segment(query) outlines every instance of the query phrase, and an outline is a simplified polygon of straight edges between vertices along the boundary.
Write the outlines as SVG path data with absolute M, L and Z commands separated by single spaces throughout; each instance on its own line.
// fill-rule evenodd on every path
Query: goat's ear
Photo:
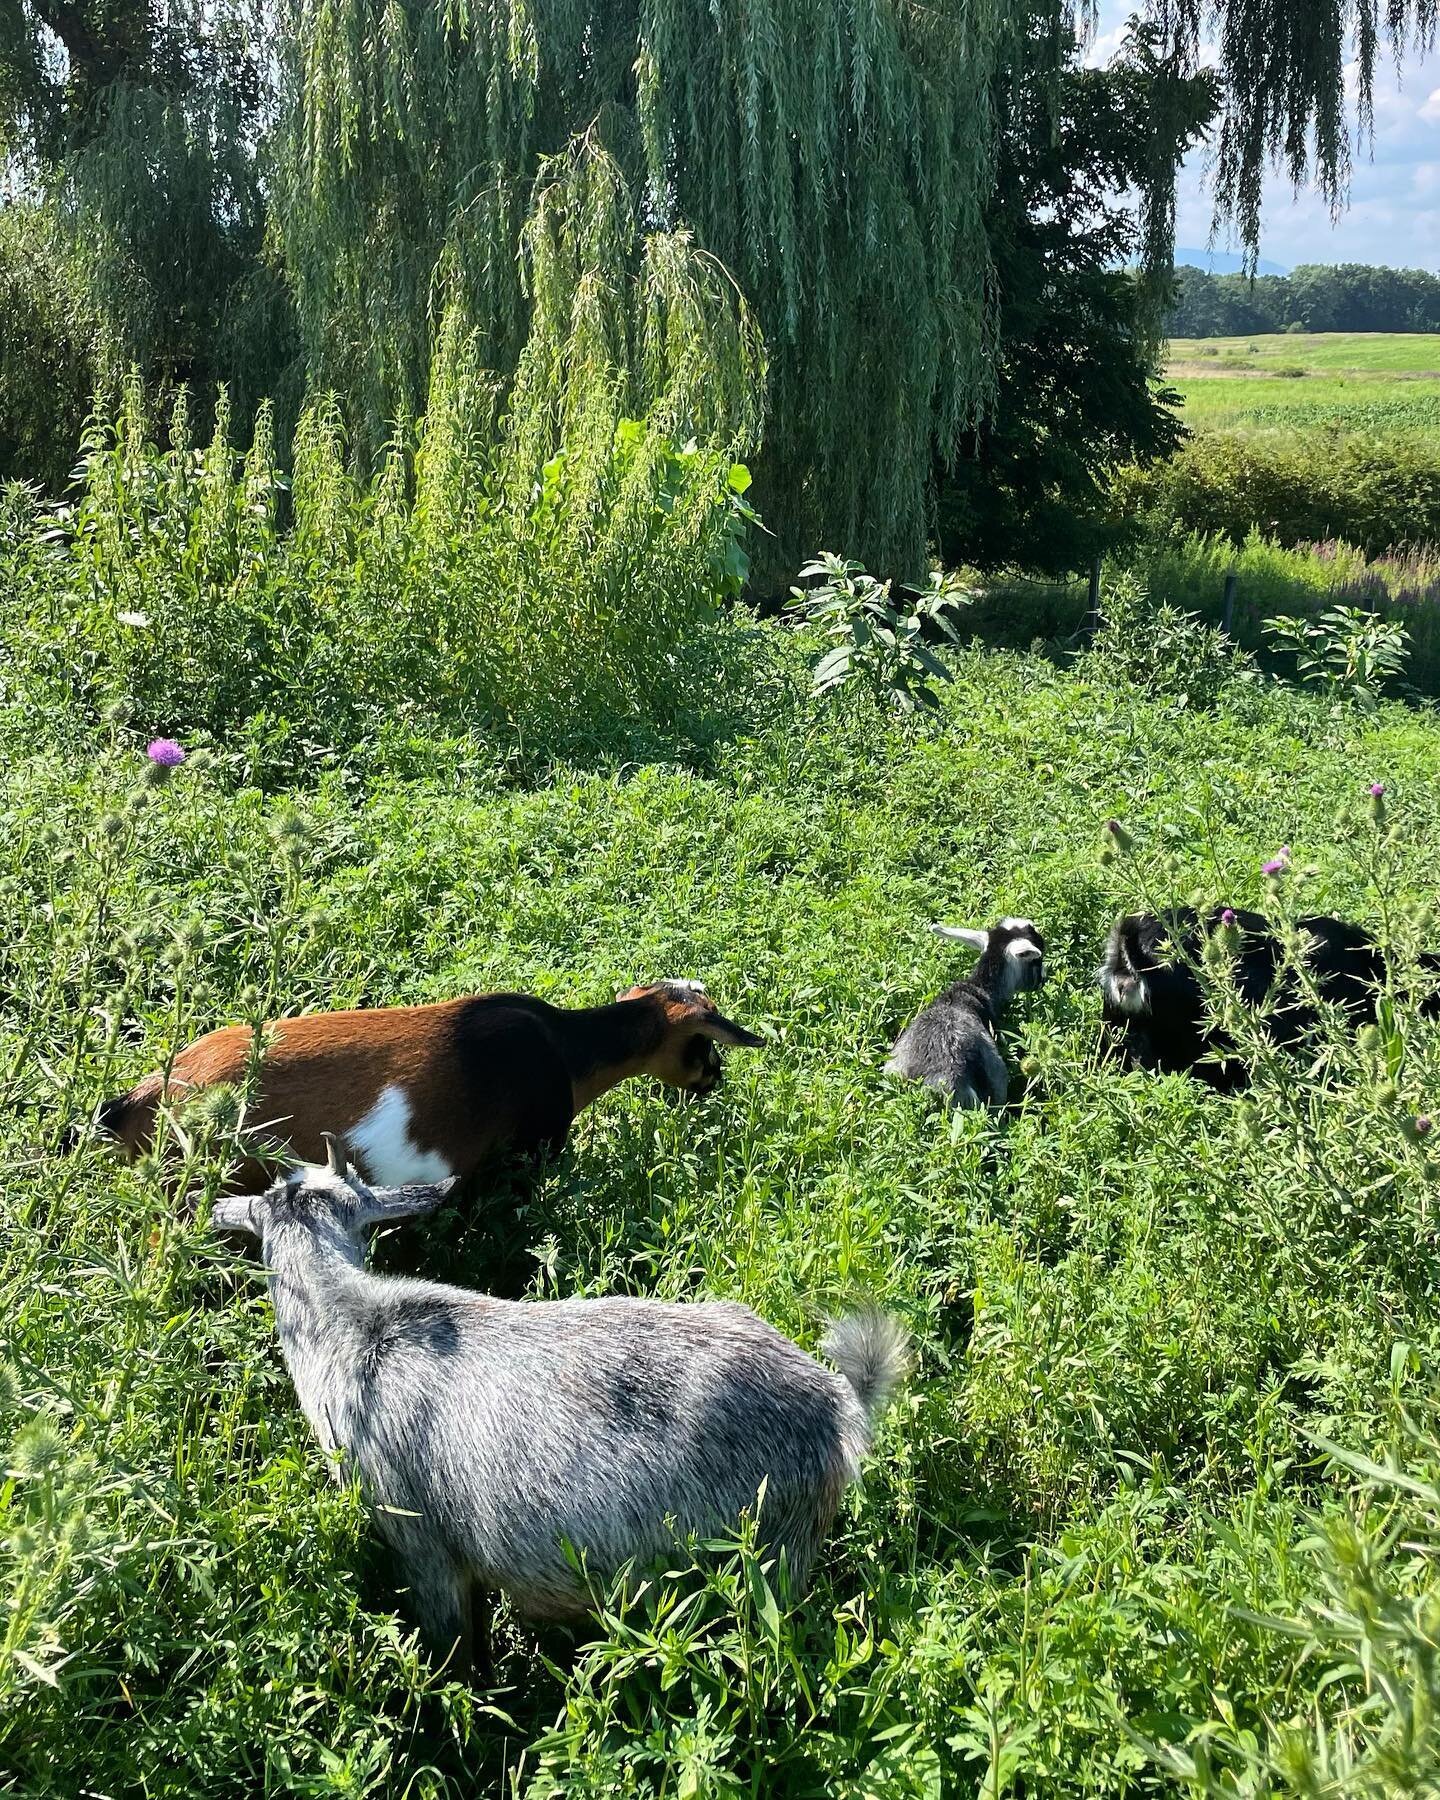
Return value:
M 425 1216 L 435 1211 L 457 1185 L 457 1177 L 451 1177 L 436 1183 L 415 1183 L 371 1190 L 368 1197 L 359 1201 L 360 1220 L 365 1225 L 395 1222 L 408 1218 Z
M 738 1047 L 761 1048 L 766 1044 L 764 1039 L 714 1010 L 696 1015 L 693 1026 L 699 1034 L 724 1044 Z
M 254 1212 L 254 1197 L 227 1196 L 217 1199 L 211 1209 L 210 1222 L 212 1230 L 219 1232 L 239 1232 L 258 1237 L 263 1235 L 262 1228 Z
M 941 923 L 934 923 L 931 928 L 934 933 L 941 937 L 965 942 L 983 953 L 989 947 L 989 930 L 957 927 Z

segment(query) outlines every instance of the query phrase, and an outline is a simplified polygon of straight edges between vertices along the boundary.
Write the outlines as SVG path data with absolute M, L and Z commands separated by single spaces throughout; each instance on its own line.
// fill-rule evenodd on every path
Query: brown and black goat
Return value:
M 651 1075 L 672 1087 L 701 1095 L 721 1080 L 720 1044 L 760 1048 L 764 1040 L 723 1016 L 698 982 L 672 981 L 630 989 L 608 1005 L 568 1010 L 520 993 L 482 994 L 421 1006 L 346 1011 L 287 1018 L 266 1028 L 257 1081 L 249 1105 L 252 1133 L 276 1153 L 251 1157 L 232 1177 L 237 1191 L 264 1191 L 278 1163 L 323 1161 L 325 1132 L 343 1133 L 358 1168 L 369 1183 L 388 1187 L 467 1176 L 493 1155 L 558 1151 L 577 1113 L 629 1076 Z M 208 1088 L 245 1082 L 254 1040 L 251 1026 L 230 1026 L 205 1035 L 177 1054 L 167 1076 L 156 1072 L 101 1107 L 98 1124 L 133 1156 L 152 1146 L 161 1104 L 179 1104 Z

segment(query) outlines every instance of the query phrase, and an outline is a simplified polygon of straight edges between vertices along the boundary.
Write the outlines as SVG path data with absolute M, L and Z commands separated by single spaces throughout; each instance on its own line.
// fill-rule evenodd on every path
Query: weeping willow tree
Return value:
M 0 0 L 0 139 L 21 201 L 44 197 L 78 319 L 91 321 L 103 363 L 129 358 L 171 377 L 225 375 L 247 392 L 279 378 L 293 304 L 307 384 L 340 394 L 358 456 L 373 454 L 422 403 L 441 316 L 457 311 L 499 381 L 525 380 L 556 431 L 586 383 L 619 381 L 633 412 L 664 401 L 678 429 L 733 446 L 762 444 L 756 495 L 776 534 L 770 564 L 780 574 L 820 543 L 908 573 L 924 554 L 934 469 L 959 459 L 997 396 L 997 274 L 986 221 L 1017 85 L 1058 96 L 1065 55 L 1094 0 L 139 0 Z M 1367 124 L 1377 55 L 1434 44 L 1439 0 L 1135 0 L 1153 44 L 1153 144 L 1143 167 L 1137 243 L 1152 280 L 1169 265 L 1175 168 L 1185 135 L 1166 114 L 1167 83 L 1182 96 L 1209 42 L 1217 44 L 1216 208 L 1256 248 L 1262 177 L 1274 162 L 1342 203 L 1351 151 L 1343 66 L 1358 58 L 1358 125 Z M 40 285 L 22 272 L 5 290 L 36 301 Z
M 987 219 L 1005 91 L 1060 60 L 1091 8 L 1050 0 L 510 0 L 288 0 L 284 116 L 275 215 L 315 381 L 336 387 L 371 442 L 422 393 L 436 320 L 444 304 L 459 303 L 495 369 L 512 368 L 533 311 L 549 319 L 555 406 L 594 359 L 629 368 L 637 408 L 659 384 L 689 397 L 694 426 L 709 436 L 754 431 L 754 321 L 769 357 L 759 504 L 777 534 L 771 561 L 778 572 L 819 542 L 848 550 L 880 568 L 912 571 L 925 552 L 932 468 L 956 457 L 995 394 L 996 307 Z M 1378 45 L 1433 41 L 1435 0 L 1149 0 L 1157 82 L 1191 75 L 1211 34 L 1219 41 L 1217 206 L 1257 243 L 1260 179 L 1275 157 L 1299 180 L 1312 168 L 1337 203 L 1347 175 L 1343 60 L 1358 45 L 1362 115 L 1368 106 Z M 1168 265 L 1179 148 L 1160 110 L 1139 235 L 1152 274 Z
M 0 0 L 0 138 L 6 203 L 0 210 L 0 298 L 8 325 L 0 343 L 0 449 L 28 446 L 28 472 L 69 470 L 77 422 L 94 389 L 115 390 L 126 368 L 138 365 L 157 388 L 192 383 L 202 404 L 218 379 L 230 382 L 246 407 L 280 385 L 295 342 L 282 283 L 263 266 L 265 134 L 274 109 L 268 44 L 273 15 L 264 0 Z

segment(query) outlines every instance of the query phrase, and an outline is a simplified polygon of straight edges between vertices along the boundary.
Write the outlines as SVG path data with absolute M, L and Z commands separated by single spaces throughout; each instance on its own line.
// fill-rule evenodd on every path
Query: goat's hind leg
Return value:
M 462 1678 L 469 1674 L 475 1661 L 470 1578 L 447 1560 L 408 1560 L 406 1568 L 410 1612 L 433 1656 L 451 1659 L 452 1672 Z

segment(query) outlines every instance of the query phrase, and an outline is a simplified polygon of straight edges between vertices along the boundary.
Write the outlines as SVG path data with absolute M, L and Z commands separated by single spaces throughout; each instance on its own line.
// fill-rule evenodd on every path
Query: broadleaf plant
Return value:
M 850 686 L 864 692 L 882 709 L 907 713 L 939 708 L 935 684 L 951 681 L 951 673 L 925 640 L 932 631 L 953 643 L 959 642 L 951 615 L 974 596 L 955 576 L 936 568 L 924 587 L 901 586 L 898 600 L 892 582 L 871 576 L 860 564 L 825 551 L 799 571 L 802 580 L 820 578 L 812 588 L 793 587 L 789 616 L 798 629 L 809 629 L 836 641 L 812 667 L 812 692 L 820 697 Z

